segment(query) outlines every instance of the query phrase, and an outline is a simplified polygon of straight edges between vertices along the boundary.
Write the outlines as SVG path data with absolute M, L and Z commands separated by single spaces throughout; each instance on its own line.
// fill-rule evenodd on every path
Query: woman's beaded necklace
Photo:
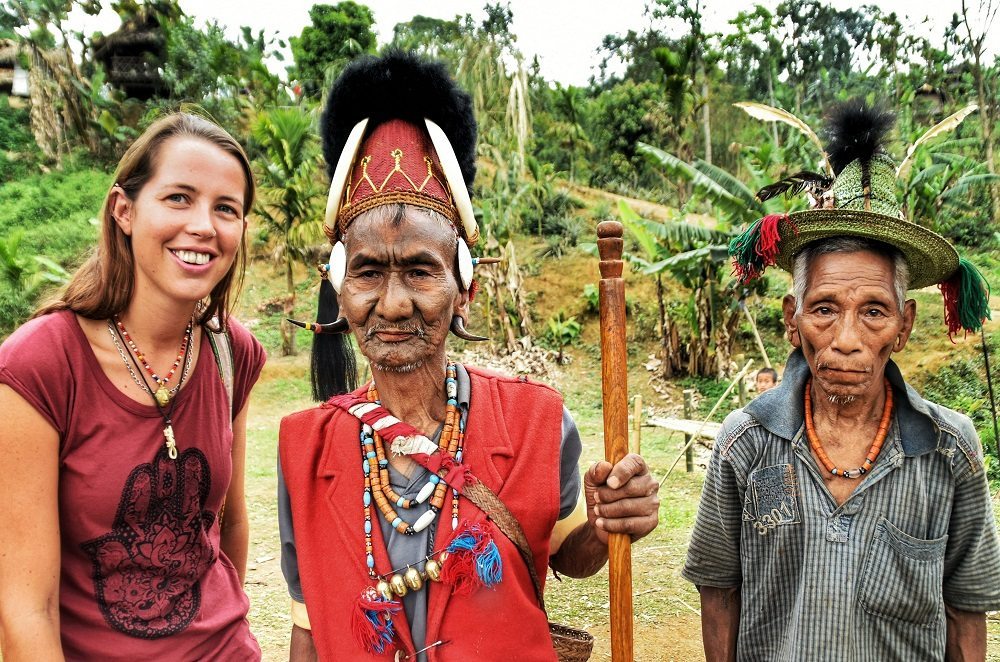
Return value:
M 137 358 L 157 386 L 153 396 L 157 404 L 162 408 L 167 406 L 179 387 L 169 388 L 168 383 L 184 360 L 193 332 L 194 316 L 189 320 L 177 356 L 165 377 L 160 377 L 149 364 L 144 356 L 130 336 L 119 316 L 117 314 L 112 317 L 121 336 L 127 344 L 133 356 Z
M 448 487 L 443 479 L 448 472 L 443 468 L 438 474 L 432 473 L 415 499 L 403 499 L 391 486 L 383 439 L 369 425 L 363 424 L 360 436 L 363 460 L 364 482 L 364 519 L 366 564 L 370 578 L 377 581 L 376 590 L 385 601 L 404 596 L 408 590 L 420 590 L 426 580 L 439 581 L 441 574 L 441 568 L 447 556 L 446 552 L 432 553 L 410 565 L 381 575 L 376 572 L 373 548 L 371 504 L 374 500 L 383 518 L 401 534 L 412 535 L 423 530 L 435 520 L 443 507 Z M 438 449 L 461 462 L 464 443 L 464 425 L 457 401 L 457 368 L 452 362 L 447 368 L 445 383 L 447 397 L 445 422 L 438 441 Z M 430 509 L 412 524 L 400 517 L 393 506 L 407 510 L 424 501 L 430 496 Z M 458 528 L 458 491 L 452 489 L 452 530 Z M 374 382 L 368 390 L 367 400 L 380 404 Z M 423 572 L 416 568 L 421 562 L 425 563 Z
M 893 407 L 893 393 L 890 382 L 885 378 L 885 403 L 880 423 L 875 437 L 862 466 L 854 470 L 843 470 L 836 467 L 828 457 L 814 428 L 811 395 L 812 379 L 806 384 L 804 399 L 806 433 L 810 446 L 826 470 L 833 475 L 851 479 L 861 477 L 869 471 L 879 455 L 890 426 Z
M 153 393 L 141 372 L 137 375 L 132 368 L 133 363 L 138 370 L 139 366 L 135 356 L 130 351 L 127 355 L 122 345 L 125 340 L 118 325 L 114 324 L 109 320 L 108 325 L 113 342 L 134 381 L 147 393 L 153 397 L 154 403 L 158 405 L 158 411 L 164 422 L 163 432 L 167 454 L 170 459 L 176 460 L 178 456 L 175 436 L 172 426 L 172 416 L 175 403 L 172 398 L 168 398 L 168 408 L 160 403 L 160 399 Z M 188 375 L 191 363 L 191 337 L 193 333 L 193 325 L 190 321 L 186 333 L 186 340 L 183 344 L 184 353 L 182 358 L 185 366 L 178 383 L 172 391 L 171 396 L 180 389 Z
M 123 339 L 120 340 L 120 334 L 116 329 L 115 325 L 110 319 L 108 322 L 108 330 L 115 347 L 124 363 L 134 383 L 143 391 L 153 397 L 155 397 L 144 377 L 142 377 L 133 368 L 134 361 L 130 360 L 125 348 L 122 344 Z M 185 354 L 184 367 L 177 385 L 170 389 L 171 395 L 175 395 L 179 390 L 182 384 L 187 381 L 192 366 L 193 358 L 193 352 L 187 351 Z M 140 368 L 137 364 L 135 368 Z

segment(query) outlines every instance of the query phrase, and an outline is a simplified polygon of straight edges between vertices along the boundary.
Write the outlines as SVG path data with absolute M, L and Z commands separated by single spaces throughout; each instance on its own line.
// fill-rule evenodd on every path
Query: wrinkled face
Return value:
M 397 223 L 391 218 L 361 216 L 352 223 L 344 241 L 347 259 L 346 273 L 339 297 L 341 312 L 348 321 L 358 341 L 361 351 L 376 369 L 393 372 L 407 372 L 430 362 L 445 363 L 445 343 L 453 315 L 467 316 L 468 294 L 461 291 L 455 275 L 456 233 L 452 227 L 428 215 L 421 208 L 407 205 L 404 217 Z
M 907 301 L 901 314 L 893 287 L 893 264 L 889 258 L 869 251 L 817 255 L 809 265 L 805 298 L 798 314 L 794 297 L 786 296 L 783 304 L 785 320 L 793 345 L 802 349 L 814 380 L 822 395 L 834 402 L 843 404 L 881 389 L 885 366 L 893 351 L 900 351 L 905 345 L 913 325 L 916 307 L 913 300 Z
M 130 237 L 136 272 L 135 297 L 160 302 L 194 303 L 204 299 L 224 277 L 233 265 L 245 227 L 243 213 L 246 184 L 244 171 L 236 158 L 208 141 L 196 137 L 178 136 L 166 140 L 160 147 L 155 159 L 155 171 L 132 201 L 117 186 L 112 192 L 111 207 L 115 220 L 123 232 Z
M 770 373 L 758 373 L 755 378 L 756 388 L 759 393 L 762 393 L 775 387 L 776 385 L 772 376 Z

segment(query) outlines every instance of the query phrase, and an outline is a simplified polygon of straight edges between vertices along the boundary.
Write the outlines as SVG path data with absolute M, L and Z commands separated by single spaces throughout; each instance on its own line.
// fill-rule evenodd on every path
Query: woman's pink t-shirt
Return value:
M 28 401 L 60 434 L 59 501 L 61 541 L 60 625 L 64 654 L 68 660 L 259 660 L 261 652 L 246 619 L 249 603 L 232 564 L 220 550 L 219 514 L 232 474 L 232 438 L 230 404 L 207 335 L 203 334 L 198 360 L 175 402 L 172 418 L 179 456 L 170 460 L 165 450 L 164 421 L 155 405 L 137 403 L 119 391 L 105 375 L 73 312 L 61 311 L 25 323 L 0 346 L 0 380 Z M 244 327 L 232 321 L 229 326 L 234 358 L 233 412 L 241 411 L 266 358 L 262 347 Z

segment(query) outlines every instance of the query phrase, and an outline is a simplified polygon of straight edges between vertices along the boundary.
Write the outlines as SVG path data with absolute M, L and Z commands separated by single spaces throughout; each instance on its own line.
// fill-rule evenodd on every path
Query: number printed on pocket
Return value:
M 760 468 L 750 474 L 745 498 L 743 517 L 744 521 L 752 522 L 752 526 L 759 534 L 764 535 L 779 526 L 800 523 L 797 482 L 794 470 L 791 463 Z

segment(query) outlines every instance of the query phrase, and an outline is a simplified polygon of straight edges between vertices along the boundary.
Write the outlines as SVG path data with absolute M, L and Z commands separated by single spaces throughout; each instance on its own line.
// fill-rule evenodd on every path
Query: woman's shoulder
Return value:
M 76 345 L 78 325 L 73 311 L 63 310 L 41 316 L 25 322 L 0 344 L 0 367 L 23 360 L 45 360 L 61 354 L 68 348 Z

